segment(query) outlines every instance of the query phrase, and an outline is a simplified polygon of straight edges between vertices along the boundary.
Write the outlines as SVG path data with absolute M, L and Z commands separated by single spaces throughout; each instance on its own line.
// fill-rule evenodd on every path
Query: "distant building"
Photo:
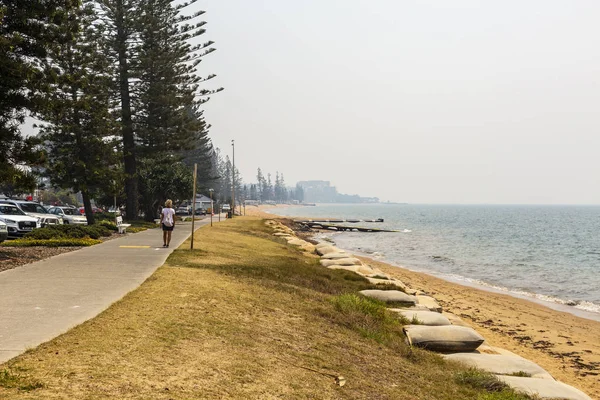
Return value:
M 330 185 L 330 181 L 313 180 L 311 181 L 301 181 L 297 183 L 302 187 L 304 194 L 304 202 L 307 203 L 378 203 L 380 200 L 376 197 L 362 197 L 358 195 L 350 195 L 338 193 L 336 187 Z
M 301 181 L 297 183 L 303 188 L 304 192 L 304 202 L 311 203 L 334 203 L 337 201 L 337 197 L 338 193 L 335 187 L 331 186 L 329 181 L 313 180 L 315 181 Z

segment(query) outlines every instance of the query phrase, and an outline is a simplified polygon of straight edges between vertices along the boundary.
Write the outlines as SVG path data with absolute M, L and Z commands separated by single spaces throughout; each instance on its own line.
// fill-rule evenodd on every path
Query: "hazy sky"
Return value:
M 202 64 L 205 72 L 220 75 L 212 82 L 227 89 L 205 105 L 214 143 L 230 155 L 230 139 L 236 140 L 236 164 L 247 182 L 255 180 L 256 168 L 284 173 L 287 183 L 312 179 L 330 180 L 341 192 L 403 202 L 460 203 L 600 203 L 599 109 L 600 95 L 600 4 L 597 0 L 489 1 L 309 0 L 295 1 L 267 0 L 200 1 L 208 25 L 203 40 L 214 40 L 218 49 Z

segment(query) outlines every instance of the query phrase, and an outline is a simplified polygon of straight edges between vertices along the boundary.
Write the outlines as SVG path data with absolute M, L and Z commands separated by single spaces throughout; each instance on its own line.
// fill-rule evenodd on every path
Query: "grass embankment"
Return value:
M 311 399 L 525 399 L 504 389 L 488 376 L 464 370 L 428 352 L 409 349 L 404 343 L 399 322 L 391 317 L 382 304 L 355 295 L 358 290 L 373 287 L 367 281 L 353 273 L 319 267 L 316 258 L 309 257 L 272 236 L 260 219 L 237 218 L 199 230 L 195 237 L 196 251 L 177 250 L 160 269 L 139 288 L 94 319 L 0 367 L 0 399 L 108 398 L 165 399 L 215 398 L 256 399 L 278 398 Z M 347 383 L 342 387 L 335 384 L 334 377 L 343 376 Z M 492 395 L 482 386 L 498 390 Z

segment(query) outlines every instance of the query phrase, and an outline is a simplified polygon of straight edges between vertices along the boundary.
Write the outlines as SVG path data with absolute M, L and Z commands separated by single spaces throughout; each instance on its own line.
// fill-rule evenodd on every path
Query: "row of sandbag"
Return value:
M 351 270 L 367 278 L 371 283 L 394 285 L 398 290 L 364 290 L 360 292 L 364 296 L 395 305 L 390 310 L 399 314 L 414 323 L 403 327 L 407 342 L 411 345 L 442 353 L 445 359 L 457 362 L 495 374 L 499 379 L 518 391 L 536 395 L 543 399 L 591 400 L 589 396 L 575 388 L 557 381 L 539 365 L 506 350 L 492 347 L 484 344 L 485 339 L 477 332 L 458 317 L 449 313 L 442 314 L 442 309 L 435 299 L 418 290 L 409 288 L 401 281 L 391 278 L 381 271 L 364 264 L 358 259 L 329 243 L 325 242 L 315 246 L 315 250 L 321 257 L 320 264 L 327 268 Z

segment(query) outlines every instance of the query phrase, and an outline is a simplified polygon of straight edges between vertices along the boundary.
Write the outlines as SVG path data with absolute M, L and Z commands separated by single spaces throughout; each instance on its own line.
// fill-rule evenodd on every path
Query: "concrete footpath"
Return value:
M 7 361 L 28 349 L 50 340 L 100 313 L 140 285 L 160 266 L 164 263 L 171 252 L 182 244 L 191 234 L 191 222 L 178 224 L 173 232 L 170 248 L 162 248 L 162 232 L 158 229 L 153 229 L 115 239 L 90 247 L 60 255 L 0 273 L 0 363 Z M 210 223 L 210 218 L 194 222 L 197 228 Z

